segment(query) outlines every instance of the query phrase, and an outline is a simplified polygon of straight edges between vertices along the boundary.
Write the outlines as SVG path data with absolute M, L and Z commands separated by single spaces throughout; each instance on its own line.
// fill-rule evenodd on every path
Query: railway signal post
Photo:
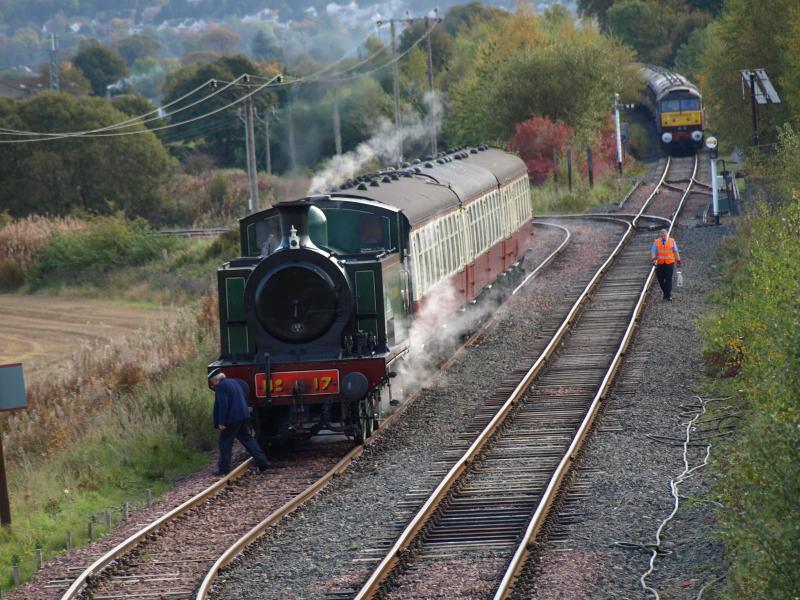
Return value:
M 717 156 L 717 148 L 718 142 L 715 136 L 709 136 L 706 140 L 706 145 L 710 152 L 711 172 L 712 196 L 712 207 L 715 226 L 720 224 L 719 209 L 719 203 L 716 168 Z
M 0 411 L 9 411 L 21 409 L 27 407 L 23 370 L 20 363 L 5 365 L 0 365 Z M 2 434 L 0 431 L 0 525 L 8 527 L 11 523 L 10 505 L 2 443 Z
M 619 94 L 615 92 L 614 109 L 615 135 L 616 139 L 616 145 L 617 165 L 618 171 L 621 175 L 623 171 L 623 161 L 622 148 L 621 133 L 619 109 L 620 109 Z

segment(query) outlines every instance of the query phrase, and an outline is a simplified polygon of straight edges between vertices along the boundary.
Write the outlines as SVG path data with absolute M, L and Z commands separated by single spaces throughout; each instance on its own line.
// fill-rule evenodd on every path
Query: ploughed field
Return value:
M 177 318 L 178 308 L 163 307 L 153 308 L 130 303 L 106 302 L 100 300 L 70 299 L 53 297 L 0 294 L 0 364 L 22 362 L 27 380 L 33 380 L 56 368 L 76 352 L 105 345 L 123 338 L 139 330 L 155 327 L 161 322 Z

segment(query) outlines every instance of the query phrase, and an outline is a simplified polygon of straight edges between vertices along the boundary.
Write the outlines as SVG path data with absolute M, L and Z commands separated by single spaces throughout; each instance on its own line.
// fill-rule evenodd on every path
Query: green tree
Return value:
M 706 40 L 706 50 L 701 61 L 706 80 L 704 97 L 713 129 L 723 144 L 747 146 L 752 143 L 749 100 L 742 97 L 740 69 L 764 67 L 782 98 L 782 104 L 761 106 L 757 107 L 761 143 L 776 142 L 779 125 L 789 121 L 796 127 L 800 126 L 800 62 L 798 58 L 800 25 L 800 4 L 795 0 L 727 0 L 722 14 L 710 28 Z
M 431 52 L 434 72 L 440 71 L 449 60 L 451 55 L 453 40 L 451 35 L 440 25 L 436 25 L 432 30 L 430 34 L 431 40 Z M 400 36 L 398 48 L 400 53 L 407 51 L 414 43 L 427 32 L 425 21 L 416 21 L 405 28 Z M 420 48 L 427 53 L 427 41 L 417 44 L 417 48 Z M 427 28 L 433 27 L 433 23 L 429 21 Z
M 154 55 L 160 48 L 161 44 L 149 37 L 139 34 L 135 34 L 118 41 L 115 46 L 117 51 L 126 62 L 128 66 L 132 66 L 137 60 Z
M 90 82 L 93 94 L 99 96 L 105 95 L 107 86 L 119 80 L 128 74 L 127 66 L 121 56 L 112 50 L 96 45 L 90 45 L 81 49 L 73 60 L 74 64 Z
M 285 58 L 283 51 L 272 29 L 259 29 L 256 33 L 251 43 L 251 50 L 253 57 L 257 60 L 270 60 L 279 62 L 283 62 Z
M 240 40 L 239 35 L 233 31 L 225 27 L 213 27 L 202 33 L 192 42 L 187 44 L 187 49 L 192 50 L 207 50 L 222 55 L 231 54 Z
M 149 100 L 143 96 L 133 95 L 126 95 L 112 99 L 112 104 L 114 108 L 130 117 L 137 117 L 147 115 L 144 120 L 148 121 L 144 125 L 150 129 L 163 126 L 165 124 L 164 120 L 159 118 L 154 104 Z
M 608 26 L 608 11 L 614 3 L 614 0 L 578 0 L 578 10 L 581 15 L 596 19 L 601 28 L 606 29 Z
M 222 166 L 244 166 L 242 124 L 229 109 L 207 119 L 174 129 L 164 138 L 166 143 L 172 142 L 170 149 L 177 155 L 196 150 L 210 154 Z M 231 81 L 244 74 L 257 75 L 266 75 L 246 57 L 238 55 L 221 57 L 207 64 L 189 64 L 168 75 L 164 89 L 165 102 L 171 102 L 210 80 Z M 240 86 L 234 86 L 195 106 L 184 110 L 172 116 L 172 122 L 180 122 L 200 116 L 230 104 L 243 95 L 245 89 Z M 277 97 L 265 90 L 254 97 L 256 108 L 263 111 L 278 102 Z M 173 111 L 196 101 L 203 95 L 210 95 L 213 91 L 210 87 L 172 107 Z
M 17 144 L 0 144 L 0 179 L 5 183 L 0 188 L 0 204 L 17 217 L 33 213 L 66 214 L 77 210 L 105 214 L 121 209 L 130 216 L 142 216 L 156 222 L 164 221 L 161 205 L 164 199 L 164 185 L 173 162 L 155 136 L 140 125 L 134 129 L 142 132 L 108 137 L 75 137 Z M 23 102 L 5 100 L 0 103 L 0 126 L 33 131 L 67 132 L 92 130 L 125 120 L 127 116 L 115 109 L 104 99 L 88 97 L 80 98 L 53 92 L 45 92 Z
M 453 56 L 460 57 L 455 65 L 457 81 L 449 90 L 451 117 L 446 127 L 447 136 L 453 143 L 504 142 L 513 134 L 516 124 L 537 116 L 543 116 L 562 121 L 576 130 L 575 134 L 588 140 L 594 137 L 602 126 L 615 92 L 624 92 L 625 73 L 631 58 L 629 51 L 618 43 L 602 35 L 592 27 L 575 27 L 571 20 L 563 20 L 555 30 L 552 23 L 534 15 L 518 15 L 514 18 L 474 28 L 462 48 L 458 44 Z M 466 69 L 459 64 L 460 59 L 469 63 Z
M 625 43 L 636 50 L 639 60 L 646 63 L 663 64 L 670 62 L 672 51 L 672 40 L 679 22 L 679 15 L 670 5 L 648 0 L 617 0 L 607 11 L 608 29 Z

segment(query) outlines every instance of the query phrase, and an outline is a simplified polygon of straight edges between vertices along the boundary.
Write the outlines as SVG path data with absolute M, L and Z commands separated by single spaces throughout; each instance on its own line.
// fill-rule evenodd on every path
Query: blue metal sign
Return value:
M 27 407 L 24 377 L 21 363 L 6 365 L 0 365 L 0 410 L 13 410 Z

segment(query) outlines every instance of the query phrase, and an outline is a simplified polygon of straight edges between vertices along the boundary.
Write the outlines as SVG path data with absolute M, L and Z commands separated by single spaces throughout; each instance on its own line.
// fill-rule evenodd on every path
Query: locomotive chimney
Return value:
M 280 219 L 282 235 L 280 250 L 291 250 L 305 247 L 316 248 L 315 244 L 311 240 L 309 234 L 309 211 L 313 204 L 310 197 L 298 200 L 281 202 L 274 205 L 278 211 Z

